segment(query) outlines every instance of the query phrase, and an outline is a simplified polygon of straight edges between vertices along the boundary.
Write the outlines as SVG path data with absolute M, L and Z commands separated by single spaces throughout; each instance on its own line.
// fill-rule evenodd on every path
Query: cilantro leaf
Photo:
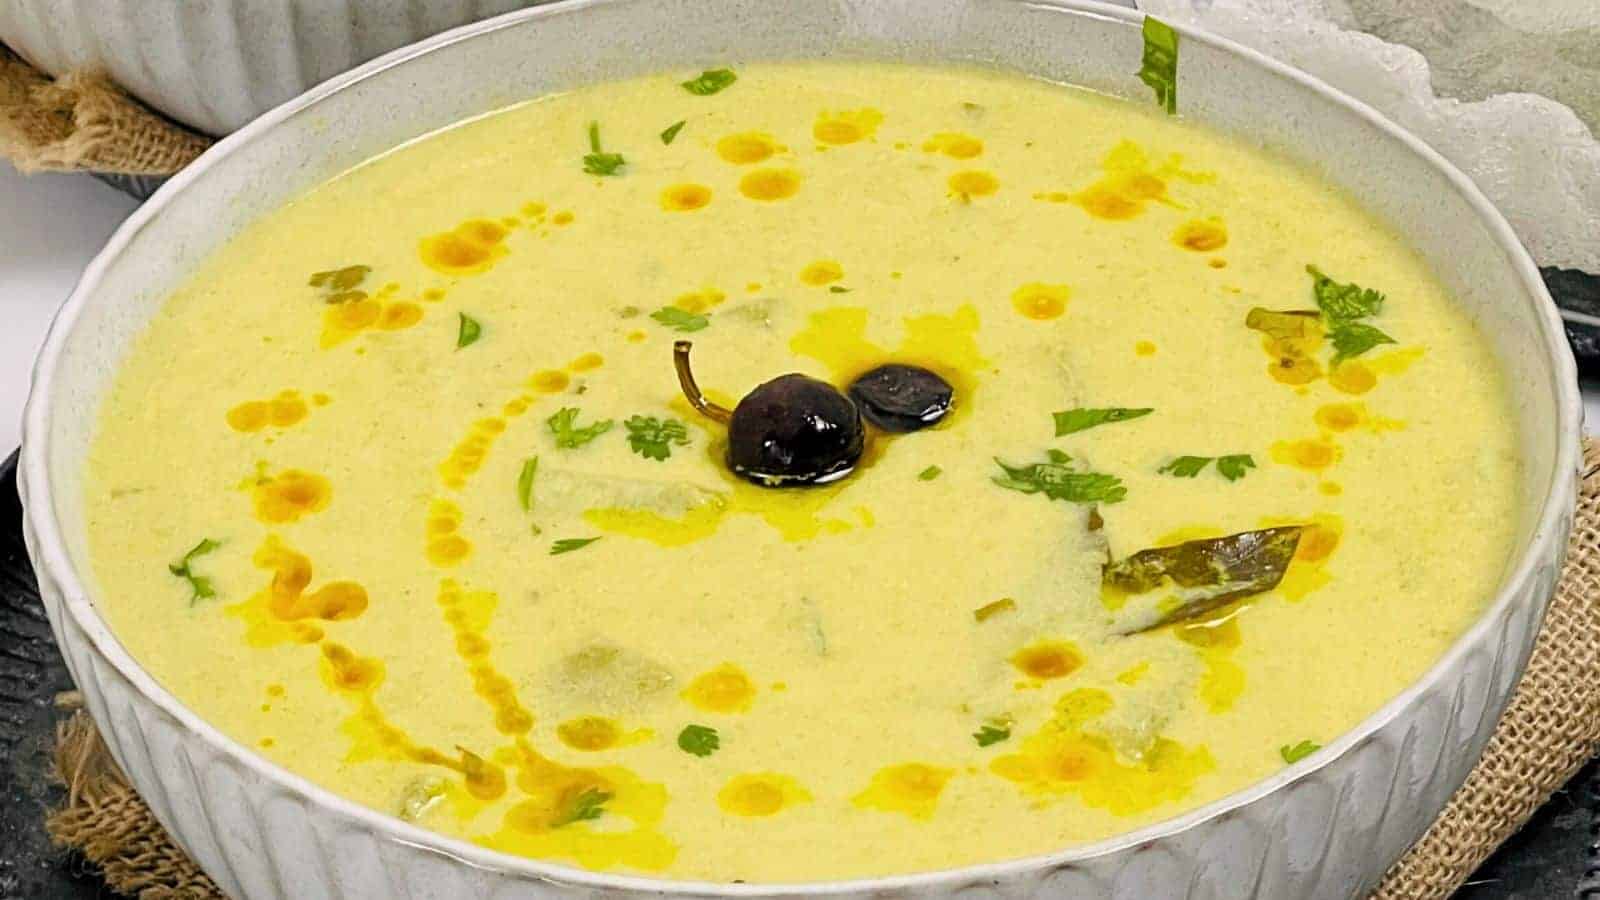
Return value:
M 613 427 L 613 420 L 607 419 L 598 420 L 588 426 L 578 427 L 576 421 L 580 411 L 576 408 L 564 407 L 547 419 L 547 425 L 555 437 L 556 447 L 566 449 L 575 449 L 590 442 Z
M 1335 282 L 1314 265 L 1307 265 L 1306 270 L 1314 279 L 1313 293 L 1319 308 L 1331 324 L 1338 320 L 1352 320 L 1379 314 L 1386 297 L 1382 293 L 1350 283 Z
M 577 538 L 559 539 L 553 542 L 549 555 L 559 555 L 575 551 L 598 541 L 599 537 L 591 538 Z
M 611 793 L 595 788 L 588 788 L 582 792 L 573 800 L 572 805 L 566 812 L 554 818 L 550 823 L 550 827 L 557 828 L 577 822 L 598 819 L 603 812 L 604 804 L 614 797 Z
M 598 122 L 591 122 L 589 128 L 589 137 L 591 152 L 584 157 L 584 171 L 588 174 L 603 176 L 616 175 L 626 161 L 621 154 L 602 152 Z
M 942 472 L 941 466 L 931 465 L 918 473 L 918 479 L 924 481 L 930 481 L 939 477 Z
M 1347 359 L 1361 355 L 1381 344 L 1397 342 L 1391 337 L 1377 327 L 1354 321 L 1337 320 L 1327 335 L 1336 351 L 1332 361 L 1335 366 Z
M 191 563 L 198 557 L 208 554 L 221 546 L 220 542 L 206 537 L 184 554 L 179 561 L 168 565 L 169 573 L 188 581 L 191 589 L 190 606 L 194 605 L 198 600 L 214 598 L 216 594 L 211 577 L 194 574 Z
M 686 120 L 680 120 L 667 128 L 660 133 L 660 140 L 664 145 L 668 145 L 672 144 L 678 134 L 686 125 Z
M 522 510 L 531 511 L 533 504 L 533 488 L 539 461 L 538 456 L 533 456 L 524 461 L 517 483 L 517 493 Z
M 1048 453 L 1049 461 L 1019 466 L 1009 465 L 996 457 L 995 461 L 1004 474 L 993 476 L 993 481 L 1001 487 L 1029 494 L 1042 493 L 1049 499 L 1080 503 L 1104 502 L 1109 504 L 1119 502 L 1126 497 L 1126 489 L 1119 478 L 1106 474 L 1074 470 L 1068 454 L 1052 448 Z
M 701 330 L 709 326 L 709 320 L 706 316 L 686 311 L 674 306 L 665 306 L 650 314 L 650 317 L 659 323 L 680 332 L 692 332 Z
M 481 336 L 482 326 L 478 321 L 463 313 L 459 313 L 459 323 L 457 343 L 457 349 L 465 348 L 476 342 Z
M 631 450 L 648 459 L 663 461 L 670 457 L 672 444 L 687 445 L 689 441 L 686 424 L 674 418 L 661 419 L 635 415 L 626 420 L 624 424 L 629 433 L 627 439 Z
M 994 725 L 986 724 L 972 735 L 979 747 L 987 747 L 1006 740 L 1010 738 L 1011 734 L 1009 727 L 998 727 Z
M 1080 408 L 1053 413 L 1055 428 L 1055 436 L 1059 437 L 1105 424 L 1125 421 L 1145 416 L 1152 412 L 1152 408 Z
M 1293 745 L 1283 745 L 1280 749 L 1280 754 L 1286 763 L 1292 764 L 1304 758 L 1321 749 L 1321 745 L 1309 740 L 1303 740 Z
M 1211 457 L 1185 455 L 1177 457 L 1160 467 L 1157 471 L 1162 474 L 1169 474 L 1175 477 L 1192 478 L 1198 475 L 1215 458 Z
M 1247 454 L 1232 454 L 1219 457 L 1216 462 L 1216 468 L 1219 474 L 1230 482 L 1238 480 L 1247 474 L 1246 470 L 1256 468 L 1256 464 L 1251 455 Z
M 677 746 L 685 752 L 698 757 L 706 757 L 717 751 L 720 746 L 720 738 L 716 729 L 695 724 L 691 724 L 684 727 L 680 732 L 677 738 Z
M 1137 76 L 1154 91 L 1157 101 L 1169 115 L 1177 113 L 1177 74 L 1179 43 L 1179 35 L 1167 24 L 1153 17 L 1147 16 L 1143 20 L 1142 34 L 1144 43 L 1141 69 Z
M 738 79 L 733 71 L 724 68 L 703 71 L 700 75 L 693 79 L 681 83 L 683 88 L 692 94 L 699 96 L 708 96 L 716 94 L 730 86 Z

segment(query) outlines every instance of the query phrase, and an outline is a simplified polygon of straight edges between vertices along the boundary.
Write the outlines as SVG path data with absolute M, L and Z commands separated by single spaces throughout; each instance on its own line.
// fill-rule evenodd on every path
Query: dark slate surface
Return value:
M 45 810 L 60 797 L 47 784 L 48 751 L 56 718 L 51 698 L 73 686 L 56 650 L 27 560 L 20 531 L 20 508 L 15 489 L 15 455 L 0 466 L 0 897 L 46 900 L 79 900 L 112 896 L 85 864 L 51 847 L 41 825 Z M 1595 846 L 1600 827 L 1600 767 L 1592 762 L 1537 814 L 1530 824 L 1482 867 L 1458 894 L 1459 900 L 1536 900 L 1577 897 L 1600 899 L 1600 850 Z M 1600 278 L 1562 270 L 1545 270 L 1546 280 L 1564 307 L 1600 314 Z M 1585 332 L 1568 324 L 1586 377 L 1600 377 L 1600 328 Z

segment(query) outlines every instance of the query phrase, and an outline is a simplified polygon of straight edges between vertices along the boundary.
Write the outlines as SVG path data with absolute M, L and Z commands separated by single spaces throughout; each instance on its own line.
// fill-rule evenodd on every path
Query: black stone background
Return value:
M 15 455 L 0 465 L 0 897 L 34 900 L 85 900 L 112 897 L 92 868 L 80 860 L 52 848 L 41 826 L 45 811 L 61 797 L 44 776 L 57 715 L 51 698 L 73 686 L 58 653 L 40 602 L 21 536 L 21 513 L 15 485 Z M 1547 898 L 1600 898 L 1600 763 L 1591 762 L 1459 890 L 1457 900 L 1543 900 Z M 1600 317 L 1600 276 L 1547 268 L 1545 278 L 1561 306 Z M 1600 328 L 1587 329 L 1569 324 L 1568 330 L 1586 383 L 1600 388 Z

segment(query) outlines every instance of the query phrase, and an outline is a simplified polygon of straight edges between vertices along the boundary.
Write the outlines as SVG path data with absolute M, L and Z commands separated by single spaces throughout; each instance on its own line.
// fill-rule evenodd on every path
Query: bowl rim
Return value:
M 725 883 L 605 872 L 505 853 L 424 828 L 346 798 L 271 761 L 218 730 L 173 696 L 121 645 L 95 607 L 68 554 L 56 513 L 47 452 L 55 371 L 76 321 L 113 261 L 172 200 L 215 165 L 282 122 L 379 73 L 445 47 L 546 17 L 648 0 L 560 0 L 464 25 L 390 52 L 328 80 L 265 113 L 217 143 L 175 175 L 120 225 L 87 267 L 52 321 L 35 363 L 24 418 L 21 454 L 25 518 L 33 533 L 31 557 L 62 596 L 61 605 L 98 654 L 142 696 L 231 763 L 324 812 L 334 814 L 383 837 L 438 853 L 480 870 L 577 887 L 645 892 L 666 896 L 830 896 L 891 890 L 916 890 L 1009 879 L 1028 872 L 1068 866 L 1167 839 L 1257 801 L 1311 775 L 1355 748 L 1409 709 L 1422 693 L 1433 688 L 1497 627 L 1539 566 L 1564 556 L 1565 547 L 1549 546 L 1565 533 L 1561 523 L 1575 490 L 1582 411 L 1575 361 L 1563 336 L 1562 320 L 1536 266 L 1507 221 L 1466 175 L 1440 154 L 1370 106 L 1309 75 L 1239 43 L 1178 22 L 1169 23 L 1183 38 L 1239 57 L 1273 77 L 1290 80 L 1354 114 L 1440 172 L 1485 225 L 1534 300 L 1545 300 L 1535 312 L 1545 351 L 1554 364 L 1557 441 L 1555 468 L 1527 543 L 1495 595 L 1474 621 L 1419 678 L 1348 730 L 1308 757 L 1206 804 L 1132 830 L 1055 851 L 966 866 L 884 876 L 802 882 Z M 1062 13 L 1141 26 L 1146 14 L 1100 0 L 1006 0 Z

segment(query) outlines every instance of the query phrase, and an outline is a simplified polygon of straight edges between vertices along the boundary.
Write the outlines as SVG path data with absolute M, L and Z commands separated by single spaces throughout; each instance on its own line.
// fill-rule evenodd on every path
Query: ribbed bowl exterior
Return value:
M 1476 762 L 1523 669 L 1551 595 L 1572 519 L 1581 415 L 1574 366 L 1539 274 L 1504 221 L 1458 171 L 1364 107 L 1257 55 L 1199 33 L 1184 32 L 1184 114 L 1309 163 L 1406 233 L 1496 349 L 1513 402 L 1511 422 L 1523 450 L 1518 551 L 1483 615 L 1417 683 L 1324 749 L 1253 786 L 1181 816 L 1099 843 L 1038 857 L 914 876 L 781 886 L 673 882 L 590 872 L 493 853 L 348 802 L 262 759 L 196 717 L 127 655 L 100 615 L 84 537 L 81 484 L 100 396 L 121 355 L 175 284 L 247 223 L 329 176 L 406 140 L 510 102 L 609 78 L 737 60 L 838 55 L 920 61 L 978 61 L 1149 102 L 1134 73 L 1142 46 L 1137 15 L 1081 0 L 572 0 L 465 27 L 387 56 L 271 111 L 179 173 L 116 233 L 63 308 L 42 349 L 25 420 L 21 478 L 29 553 L 61 650 L 114 756 L 169 831 L 230 896 L 255 900 L 614 897 L 1075 898 L 1130 900 L 1338 900 L 1362 895 L 1427 827 Z M 158 4 L 212 16 L 227 0 Z M 133 7 L 113 0 L 78 0 L 76 11 Z M 13 0 L 0 16 L 35 3 Z M 329 10 L 363 5 L 327 0 Z
M 0 3 L 0 41 L 52 76 L 79 69 L 101 69 L 129 93 L 177 121 L 208 134 L 223 135 L 324 80 L 399 47 L 451 28 L 538 3 L 544 0 L 158 0 L 6 0 Z

